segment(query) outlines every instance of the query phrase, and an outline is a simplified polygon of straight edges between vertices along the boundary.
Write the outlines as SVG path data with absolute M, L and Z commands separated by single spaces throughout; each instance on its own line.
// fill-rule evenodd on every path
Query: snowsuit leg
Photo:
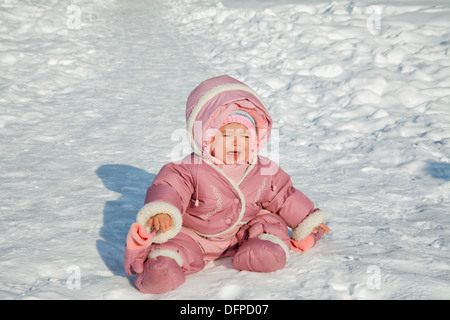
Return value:
M 152 244 L 148 255 L 148 259 L 144 264 L 144 268 L 143 272 L 138 274 L 135 281 L 136 286 L 142 293 L 164 293 L 174 289 L 184 283 L 186 275 L 197 272 L 203 269 L 206 264 L 203 258 L 203 253 L 202 249 L 194 238 L 192 232 L 183 227 L 181 231 L 173 238 L 162 244 Z
M 288 229 L 286 222 L 278 215 L 266 210 L 262 210 L 259 214 L 240 229 L 237 236 L 239 247 L 232 260 L 233 265 L 236 269 L 241 270 L 260 272 L 272 272 L 283 268 L 288 259 L 289 255 L 290 241 Z
M 173 238 L 170 239 L 166 242 L 159 244 L 153 244 L 150 251 L 149 258 L 155 258 L 159 256 L 166 256 L 175 259 L 180 267 L 182 267 L 186 275 L 197 272 L 203 269 L 206 265 L 203 258 L 204 251 L 197 239 L 199 236 L 189 229 L 184 227 L 182 227 L 181 231 Z

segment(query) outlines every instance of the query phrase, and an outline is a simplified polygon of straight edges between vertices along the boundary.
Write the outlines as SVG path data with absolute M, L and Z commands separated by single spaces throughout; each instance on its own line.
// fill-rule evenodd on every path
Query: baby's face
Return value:
M 241 164 L 245 163 L 249 160 L 250 150 L 250 144 L 251 138 L 250 133 L 244 125 L 236 123 L 230 123 L 220 128 L 215 135 L 212 141 L 211 148 L 211 155 L 222 161 L 224 164 Z

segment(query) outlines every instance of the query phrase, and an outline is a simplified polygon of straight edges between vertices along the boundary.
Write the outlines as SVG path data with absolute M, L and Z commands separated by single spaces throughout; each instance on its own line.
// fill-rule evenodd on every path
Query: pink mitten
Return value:
M 141 225 L 137 223 L 133 223 L 131 226 L 127 236 L 126 248 L 125 249 L 124 262 L 125 270 L 128 275 L 133 275 L 136 273 L 141 273 L 143 270 L 143 264 L 147 257 L 148 252 L 148 248 L 152 243 L 152 241 L 156 233 L 156 230 L 154 230 L 150 233 Z
M 301 240 L 295 240 L 291 238 L 290 241 L 292 250 L 300 252 L 305 252 L 313 247 L 318 240 L 321 239 L 324 234 L 329 234 L 327 233 L 331 230 L 323 223 L 322 223 L 316 228 L 314 228 L 313 232 L 305 238 Z

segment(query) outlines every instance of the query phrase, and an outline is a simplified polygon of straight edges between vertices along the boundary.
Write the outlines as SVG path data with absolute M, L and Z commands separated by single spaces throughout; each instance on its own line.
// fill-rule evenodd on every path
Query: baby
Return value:
M 269 159 L 257 154 L 264 146 L 269 138 L 272 126 L 272 120 L 260 97 L 248 86 L 228 76 L 224 75 L 203 81 L 188 97 L 186 114 L 189 139 L 194 152 L 180 161 L 169 163 L 162 168 L 148 189 L 144 205 L 137 215 L 137 222 L 130 227 L 125 252 L 125 269 L 128 275 L 138 274 L 135 281 L 137 288 L 143 293 L 164 293 L 174 289 L 184 283 L 186 275 L 201 271 L 210 261 L 227 256 L 232 256 L 232 265 L 238 270 L 261 272 L 272 272 L 283 268 L 288 260 L 290 249 L 304 252 L 312 247 L 329 230 L 325 224 L 326 212 L 314 208 L 313 202 L 293 186 L 289 175 Z M 288 234 L 292 228 L 292 239 Z

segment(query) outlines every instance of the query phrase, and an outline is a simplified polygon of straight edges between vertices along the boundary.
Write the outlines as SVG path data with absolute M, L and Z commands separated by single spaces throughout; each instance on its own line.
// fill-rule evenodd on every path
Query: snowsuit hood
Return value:
M 272 119 L 265 106 L 264 102 L 255 91 L 245 84 L 227 75 L 222 75 L 204 81 L 197 86 L 190 94 L 187 100 L 186 107 L 186 116 L 187 130 L 191 146 L 195 154 L 206 159 L 210 157 L 209 153 L 210 149 L 210 140 L 219 128 L 222 123 L 232 111 L 236 110 L 237 105 L 248 112 L 256 120 L 257 144 L 254 149 L 254 155 L 265 146 L 270 136 L 272 125 Z

